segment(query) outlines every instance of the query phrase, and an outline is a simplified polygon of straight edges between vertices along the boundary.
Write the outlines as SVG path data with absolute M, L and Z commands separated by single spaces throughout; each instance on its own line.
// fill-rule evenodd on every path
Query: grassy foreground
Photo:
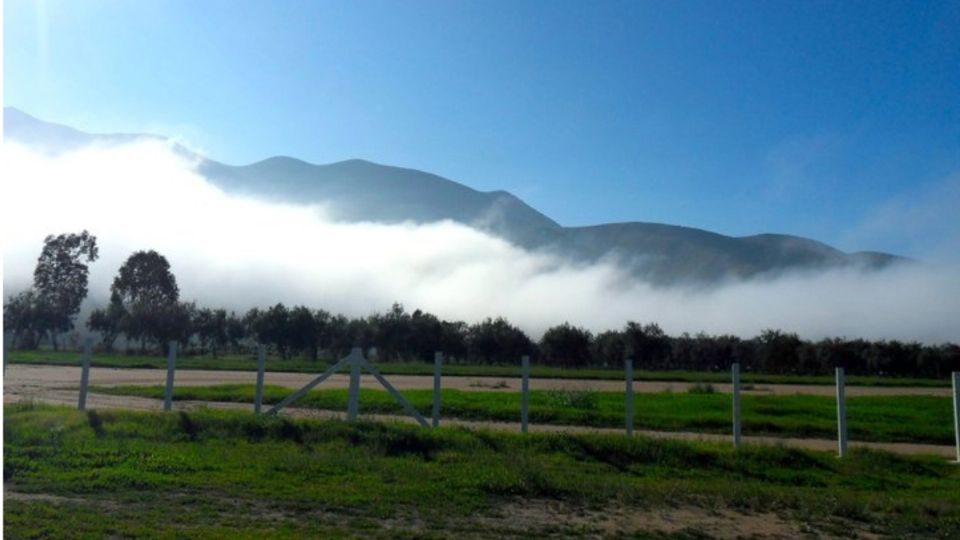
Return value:
M 861 441 L 925 443 L 950 445 L 954 443 L 952 402 L 950 398 L 927 396 L 871 396 L 848 398 L 848 433 L 852 439 Z M 803 395 L 768 396 L 745 395 L 741 397 L 743 434 L 764 435 L 811 438 L 834 438 L 836 434 L 836 411 L 834 398 Z M 635 396 L 635 427 L 640 429 L 729 433 L 731 429 L 731 395 L 691 392 L 682 393 L 663 392 Z M 614 392 L 530 391 L 529 420 L 534 423 L 620 428 L 624 425 L 624 394 Z M 519 422 L 520 395 L 515 393 L 442 390 L 442 418 Z M 255 386 L 232 384 L 175 388 L 174 399 L 187 400 L 253 403 Z M 346 411 L 347 389 L 312 390 L 294 405 L 298 407 Z M 404 414 L 400 405 L 384 391 L 361 389 L 361 411 L 372 413 Z M 91 387 L 91 392 L 164 399 L 164 386 Z M 425 417 L 431 413 L 432 390 L 405 390 L 404 395 Z M 264 404 L 276 404 L 292 393 L 291 389 L 268 385 L 264 389 Z
M 103 537 L 188 538 L 411 537 L 541 537 L 549 535 L 608 534 L 612 536 L 702 538 L 710 534 L 692 529 L 664 531 L 640 521 L 626 520 L 619 530 L 601 529 L 592 521 L 571 523 L 571 516 L 598 516 L 615 511 L 638 520 L 657 512 L 681 509 L 714 517 L 726 512 L 787 521 L 810 533 L 851 535 L 858 531 L 903 536 L 948 538 L 960 536 L 960 469 L 940 459 L 897 456 L 856 449 L 844 461 L 827 454 L 773 447 L 746 447 L 737 452 L 725 446 L 616 436 L 541 434 L 527 436 L 457 429 L 424 430 L 404 425 L 259 418 L 246 413 L 202 410 L 176 414 L 112 411 L 84 412 L 22 403 L 4 408 L 5 535 L 10 538 L 99 538 Z M 526 510 L 540 507 L 542 516 Z
M 250 355 L 226 355 L 215 358 L 208 356 L 183 356 L 177 358 L 177 369 L 188 369 L 256 371 L 256 359 Z M 541 378 L 623 380 L 623 369 L 596 368 L 582 368 L 572 369 L 533 365 L 531 369 L 530 377 Z M 730 374 L 726 372 L 670 371 L 656 371 L 637 369 L 634 373 L 634 380 L 716 383 L 730 383 Z M 75 351 L 36 350 L 32 351 L 10 351 L 10 362 L 15 364 L 80 366 L 80 353 Z M 950 387 L 949 378 L 939 379 L 847 375 L 846 384 L 852 386 L 916 387 Z M 129 355 L 96 353 L 91 360 L 94 367 L 166 369 L 166 358 L 155 355 Z M 780 375 L 744 372 L 740 378 L 747 384 L 781 384 L 830 385 L 835 383 L 833 376 Z M 458 376 L 520 377 L 520 366 L 444 364 L 443 375 Z M 297 358 L 293 359 L 267 358 L 266 371 L 320 373 L 331 364 L 328 360 L 313 361 Z M 381 373 L 393 375 L 433 375 L 433 364 L 424 362 L 386 362 L 376 364 Z

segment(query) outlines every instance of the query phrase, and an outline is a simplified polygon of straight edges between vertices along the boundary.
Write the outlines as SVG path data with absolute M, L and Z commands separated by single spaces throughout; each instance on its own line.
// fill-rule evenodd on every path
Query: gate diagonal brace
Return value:
M 349 355 L 341 359 L 335 364 L 329 367 L 326 371 L 267 411 L 266 415 L 274 415 L 284 408 L 303 396 L 310 390 L 318 385 L 341 369 L 347 366 L 362 368 L 371 374 L 403 408 L 414 419 L 424 428 L 430 425 L 412 405 L 363 355 L 359 348 L 355 348 Z M 352 420 L 357 409 L 358 392 L 352 390 L 359 387 L 359 369 L 351 369 L 350 393 L 348 407 L 348 418 Z
M 400 392 L 393 387 L 368 360 L 363 359 L 362 364 L 364 368 L 378 380 L 378 381 L 405 410 L 411 416 L 423 427 L 429 427 L 428 423 L 416 409 L 404 398 Z
M 317 377 L 309 383 L 274 406 L 265 414 L 269 415 L 274 415 L 294 401 L 306 394 L 310 390 L 331 376 L 347 364 L 351 357 L 349 356 L 340 360 L 335 364 L 327 369 L 324 373 Z

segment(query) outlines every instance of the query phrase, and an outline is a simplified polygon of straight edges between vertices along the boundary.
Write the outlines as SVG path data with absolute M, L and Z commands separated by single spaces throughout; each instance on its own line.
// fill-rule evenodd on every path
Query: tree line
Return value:
M 377 361 L 431 360 L 435 351 L 443 351 L 447 361 L 476 364 L 516 363 L 522 355 L 529 355 L 538 364 L 562 367 L 618 367 L 630 355 L 640 369 L 709 371 L 726 369 L 735 361 L 748 371 L 785 374 L 824 374 L 841 365 L 853 374 L 941 377 L 960 369 L 960 346 L 954 344 L 926 345 L 914 342 L 833 338 L 811 341 L 781 330 L 766 330 L 754 338 L 705 334 L 669 336 L 655 323 L 628 322 L 620 329 L 597 333 L 566 323 L 549 328 L 537 342 L 502 316 L 473 323 L 443 320 L 420 309 L 410 312 L 396 303 L 387 312 L 352 318 L 301 305 L 289 307 L 281 303 L 267 308 L 253 308 L 242 314 L 181 301 L 176 280 L 165 257 L 154 251 L 137 251 L 123 263 L 111 285 L 109 304 L 92 312 L 85 327 L 99 335 L 102 348 L 112 352 L 122 337 L 126 351 L 154 351 L 175 340 L 187 354 L 246 354 L 258 343 L 266 345 L 281 358 L 303 357 L 315 360 L 343 356 L 354 346 L 375 350 Z M 35 271 L 34 287 L 10 298 L 4 305 L 4 331 L 13 334 L 15 348 L 35 348 L 45 339 L 58 348 L 59 336 L 72 329 L 87 288 L 87 264 L 97 259 L 96 238 L 86 232 L 47 237 Z

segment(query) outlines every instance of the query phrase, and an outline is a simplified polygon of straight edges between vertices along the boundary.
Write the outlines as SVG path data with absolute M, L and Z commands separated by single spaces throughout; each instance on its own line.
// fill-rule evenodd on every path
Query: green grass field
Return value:
M 951 398 L 923 396 L 871 396 L 848 398 L 848 431 L 851 439 L 863 441 L 953 444 L 954 440 Z M 805 395 L 763 396 L 745 395 L 741 397 L 743 434 L 789 437 L 832 438 L 836 437 L 836 411 L 834 398 Z M 726 394 L 688 392 L 678 393 L 664 392 L 635 395 L 635 424 L 638 429 L 729 433 L 731 429 L 731 396 Z M 529 418 L 534 423 L 620 428 L 624 426 L 624 393 L 610 392 L 555 391 L 530 391 Z M 516 393 L 442 390 L 442 418 L 518 422 L 520 395 Z M 217 385 L 175 388 L 175 400 L 190 400 L 253 403 L 254 385 Z M 344 411 L 347 404 L 347 391 L 342 389 L 312 390 L 293 405 L 299 407 Z M 370 413 L 404 414 L 402 408 L 385 391 L 362 389 L 360 401 L 361 410 Z M 121 386 L 117 387 L 92 387 L 90 392 L 164 399 L 164 386 Z M 402 393 L 424 416 L 431 414 L 432 390 L 407 390 Z M 264 404 L 277 403 L 292 393 L 291 389 L 268 385 L 264 389 Z
M 699 512 L 708 517 L 726 513 L 786 520 L 813 534 L 852 535 L 859 531 L 896 536 L 954 538 L 960 536 L 960 469 L 942 459 L 899 456 L 856 449 L 843 461 L 827 454 L 774 447 L 745 447 L 737 452 L 724 445 L 593 435 L 537 434 L 528 436 L 451 428 L 429 431 L 405 425 L 256 417 L 248 413 L 202 410 L 187 413 L 83 412 L 30 404 L 17 404 L 4 408 L 5 535 L 9 538 L 242 538 L 369 537 L 411 538 L 564 536 L 604 533 L 599 521 L 569 521 L 575 516 L 601 516 L 613 511 L 636 520 L 660 511 Z M 692 528 L 669 532 L 642 529 L 620 531 L 620 538 L 706 538 L 709 534 Z
M 256 371 L 256 359 L 248 355 L 229 355 L 216 358 L 209 356 L 184 356 L 177 359 L 177 369 L 196 369 Z M 546 378 L 623 380 L 623 369 L 584 368 L 569 369 L 533 365 L 531 369 L 531 378 Z M 637 369 L 634 374 L 635 380 L 722 383 L 730 382 L 730 374 L 726 372 L 656 371 Z M 16 364 L 80 366 L 80 353 L 73 351 L 38 350 L 34 351 L 10 351 L 10 362 Z M 91 365 L 98 367 L 166 369 L 166 358 L 158 356 L 105 354 L 94 354 Z M 846 383 L 851 386 L 928 387 L 950 387 L 950 380 L 896 377 L 846 376 Z M 762 384 L 797 384 L 830 385 L 835 383 L 833 375 L 813 376 L 765 374 L 744 372 L 742 378 L 743 383 Z M 444 375 L 461 376 L 520 377 L 520 366 L 447 364 L 443 368 Z M 267 371 L 319 373 L 331 364 L 327 360 L 313 361 L 301 359 L 268 358 Z M 433 364 L 424 362 L 387 362 L 376 364 L 382 373 L 392 375 L 433 375 Z

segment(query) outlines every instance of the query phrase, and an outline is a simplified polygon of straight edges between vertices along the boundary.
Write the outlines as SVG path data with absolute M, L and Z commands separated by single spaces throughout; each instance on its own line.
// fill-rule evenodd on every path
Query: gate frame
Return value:
M 318 385 L 344 367 L 350 366 L 350 381 L 348 397 L 348 421 L 353 422 L 357 420 L 359 409 L 359 392 L 361 372 L 365 370 L 376 379 L 403 408 L 411 416 L 423 427 L 430 427 L 430 425 L 423 417 L 397 389 L 379 372 L 374 365 L 365 358 L 359 347 L 354 347 L 349 355 L 341 359 L 331 366 L 323 373 L 267 411 L 266 415 L 276 415 L 281 410 L 303 396 L 310 390 Z

